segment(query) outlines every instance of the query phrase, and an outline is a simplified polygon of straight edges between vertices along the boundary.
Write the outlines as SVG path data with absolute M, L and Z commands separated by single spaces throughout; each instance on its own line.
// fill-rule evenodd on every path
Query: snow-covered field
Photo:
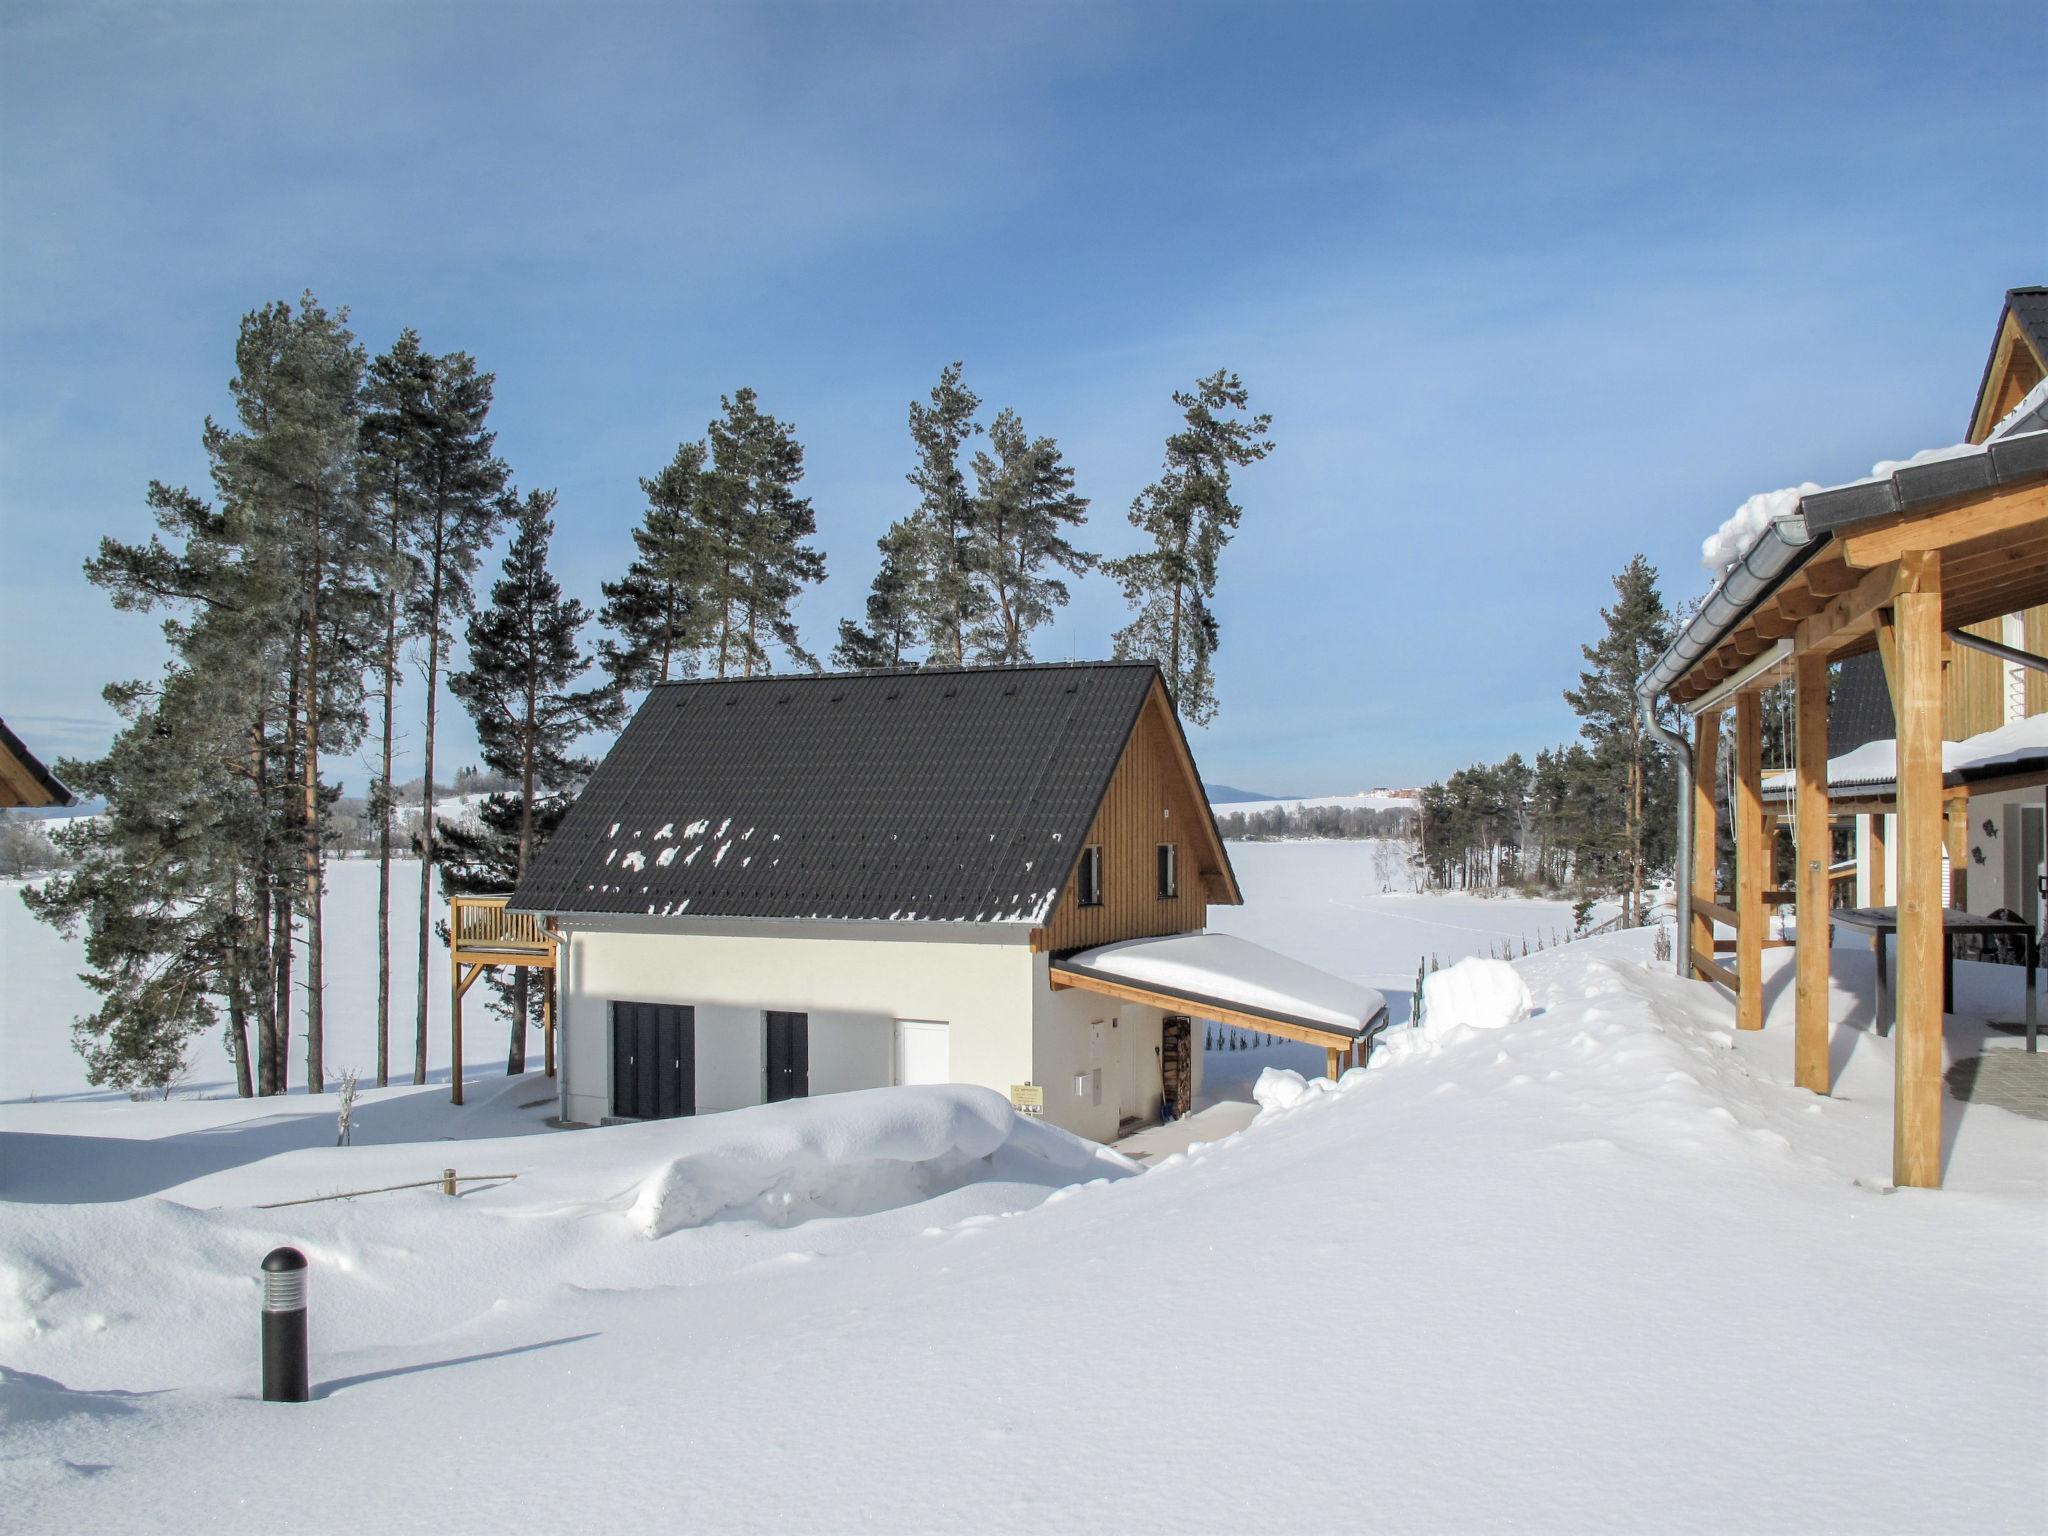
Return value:
M 1837 1095 L 1822 1100 L 1790 1088 L 1790 951 L 1770 951 L 1770 1028 L 1738 1038 L 1722 996 L 1649 967 L 1645 934 L 1596 939 L 1518 961 L 1534 1011 L 1509 1029 L 1402 1030 L 1334 1091 L 1268 1078 L 1268 1109 L 1244 1132 L 1137 1170 L 968 1090 L 887 1090 L 654 1125 L 547 1134 L 541 1079 L 479 1079 L 465 1111 L 431 1088 L 368 1095 L 355 1147 L 331 1147 L 331 1100 L 17 1103 L 0 1106 L 0 1495 L 10 1530 L 457 1531 L 581 1525 L 607 1530 L 1030 1531 L 1158 1526 L 1191 1531 L 2035 1531 L 2047 1486 L 2033 1431 L 2048 1413 L 2048 1334 L 2037 1299 L 2048 1261 L 2048 1123 L 1952 1104 L 1947 1190 L 1890 1192 L 1890 1043 L 1866 1034 L 1871 977 L 1862 951 L 1838 954 Z M 1251 905 L 1217 924 L 1387 991 L 1403 1018 L 1417 952 L 1472 953 L 1550 922 L 1521 903 L 1374 897 L 1359 844 L 1234 846 Z M 256 1260 L 283 1241 L 312 1258 L 315 1402 L 293 1408 L 255 1402 Z M 432 1176 L 445 1166 L 518 1180 L 262 1210 L 262 1203 Z M 6 1052 L 44 1050 L 20 1021 L 64 1034 L 70 1003 L 8 999 Z M 1963 1009 L 2016 1003 L 2014 971 L 1963 966 Z M 0 921 L 13 995 L 18 915 Z

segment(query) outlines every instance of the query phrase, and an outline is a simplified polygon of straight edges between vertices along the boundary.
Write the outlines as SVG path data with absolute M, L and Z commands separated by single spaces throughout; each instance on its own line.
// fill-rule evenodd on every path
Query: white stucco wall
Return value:
M 1076 988 L 1051 989 L 1048 979 L 1049 956 L 1034 956 L 1034 1056 L 1046 1099 L 1046 1119 L 1100 1142 L 1113 1140 L 1124 1113 L 1155 1120 L 1161 1111 L 1161 1027 L 1165 1014 L 1161 1009 L 1123 1002 Z M 1200 1094 L 1202 1066 L 1200 1022 L 1196 1021 L 1192 1056 L 1193 1093 Z M 1099 1069 L 1102 1075 L 1101 1103 L 1094 1103 L 1092 1074 Z
M 688 1004 L 695 1010 L 695 1097 L 699 1114 L 761 1103 L 765 1092 L 765 1011 L 786 1010 L 808 1014 L 811 1095 L 888 1085 L 893 1081 L 896 1021 L 941 1021 L 949 1026 L 950 1077 L 1006 1093 L 1014 1083 L 1034 1082 L 1045 1088 L 1045 1119 L 1092 1140 L 1113 1140 L 1124 1113 L 1153 1118 L 1160 1112 L 1161 1011 L 1073 989 L 1051 991 L 1047 955 L 1031 952 L 1023 929 L 906 929 L 900 925 L 725 924 L 686 929 L 659 921 L 564 919 L 569 938 L 562 977 L 559 1090 L 565 1119 L 595 1125 L 611 1114 L 611 1002 Z M 1192 1070 L 1199 1090 L 1202 1059 L 1198 1023 Z M 1093 1101 L 1091 1073 L 1102 1071 L 1101 1103 Z
M 947 1022 L 953 1079 L 1007 1091 L 1011 1084 L 1033 1080 L 1033 987 L 1044 957 L 1032 955 L 1023 929 L 906 930 L 899 925 L 737 924 L 687 930 L 654 922 L 569 920 L 560 1038 L 562 1112 L 567 1119 L 596 1124 L 611 1108 L 610 1002 L 680 1003 L 695 1008 L 696 1109 L 707 1112 L 761 1103 L 764 1093 L 766 1009 L 808 1014 L 811 1094 L 888 1085 L 893 1078 L 895 1022 L 900 1019 Z
M 2039 876 L 2039 866 L 2029 867 L 2023 851 L 2025 811 L 2042 809 L 2045 795 L 2040 787 L 1973 796 L 1969 802 L 1968 863 L 1964 891 L 1966 909 L 1983 915 L 2005 907 L 2029 916 L 2038 910 L 2039 895 L 2030 893 L 2031 882 Z M 1858 906 L 1871 905 L 1869 817 L 1861 814 L 1856 819 L 1856 848 L 1859 865 L 1856 898 Z M 1898 884 L 1898 844 L 1896 815 L 1886 817 L 1886 904 L 1896 903 Z M 1944 851 L 1944 895 L 1948 892 Z

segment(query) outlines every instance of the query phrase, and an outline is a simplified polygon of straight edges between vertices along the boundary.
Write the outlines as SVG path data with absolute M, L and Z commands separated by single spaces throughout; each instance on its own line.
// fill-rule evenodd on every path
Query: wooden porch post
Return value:
M 1968 805 L 1966 800 L 1951 800 L 1944 807 L 1943 841 L 1948 860 L 1949 876 L 1948 907 L 1959 910 L 1967 908 L 1968 835 Z
M 1887 906 L 1887 846 L 1886 837 L 1887 815 L 1881 811 L 1868 816 L 1868 853 L 1870 861 L 1869 882 L 1869 906 L 1876 907 Z
M 1893 602 L 1897 666 L 1895 685 L 1899 701 L 1897 778 L 1900 852 L 1898 922 L 1894 1183 L 1899 1186 L 1938 1187 L 1941 1181 L 1941 1135 L 1943 1084 L 1943 918 L 1941 904 L 1943 695 L 1940 554 L 1915 551 L 1900 557 Z
M 1769 878 L 1761 789 L 1762 768 L 1760 695 L 1754 689 L 1739 694 L 1736 701 L 1737 733 L 1734 791 L 1737 874 L 1737 1028 L 1754 1031 L 1763 1028 L 1762 944 L 1765 927 L 1764 895 Z
M 1694 819 L 1693 869 L 1680 874 L 1690 879 L 1695 897 L 1715 900 L 1717 831 L 1715 811 L 1718 748 L 1721 717 L 1718 709 L 1700 714 L 1694 721 L 1694 789 L 1691 813 Z M 1714 954 L 1714 923 L 1711 917 L 1695 910 L 1690 941 L 1693 952 L 1710 957 Z M 1687 975 L 1699 974 L 1688 961 Z
M 543 995 L 544 1075 L 552 1079 L 556 1074 L 555 1007 L 555 992 L 557 972 L 553 967 L 544 968 L 545 981 Z
M 1832 845 L 1826 781 L 1828 661 L 1824 654 L 1809 651 L 1796 657 L 1796 888 L 1797 906 L 1795 1082 L 1821 1095 L 1829 1091 L 1829 1024 L 1827 998 L 1830 966 L 1829 879 Z
M 461 963 L 451 944 L 451 1103 L 460 1106 L 463 1102 L 462 1059 L 462 1022 L 464 987 Z M 459 934 L 452 919 L 451 930 Z
M 1336 1081 L 1342 1076 L 1343 1068 L 1342 1062 L 1343 1052 L 1337 1047 L 1332 1046 L 1326 1048 L 1327 1060 L 1327 1074 L 1332 1081 Z

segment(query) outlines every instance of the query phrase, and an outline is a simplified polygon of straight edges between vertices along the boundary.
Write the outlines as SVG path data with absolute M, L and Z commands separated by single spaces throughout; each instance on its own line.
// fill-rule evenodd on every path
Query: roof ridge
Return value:
M 649 690 L 720 684 L 780 684 L 929 676 L 997 675 L 1070 670 L 1105 670 L 1131 668 L 1157 668 L 1157 662 L 1149 659 L 1097 659 L 975 665 L 924 666 L 912 664 L 897 667 L 808 672 L 763 673 L 750 677 L 703 677 L 667 679 L 651 685 Z

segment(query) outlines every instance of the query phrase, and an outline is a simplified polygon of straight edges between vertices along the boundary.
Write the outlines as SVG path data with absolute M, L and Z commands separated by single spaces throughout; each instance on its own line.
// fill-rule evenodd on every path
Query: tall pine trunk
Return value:
M 321 847 L 318 762 L 321 731 L 320 646 L 320 584 L 322 577 L 316 524 L 316 548 L 310 588 L 312 595 L 307 627 L 307 659 L 303 777 L 304 818 L 303 853 L 307 927 L 308 994 L 307 999 L 307 1092 L 324 1093 L 324 1010 L 323 851 Z
M 521 759 L 522 781 L 521 811 L 516 863 L 515 884 L 524 876 L 531 844 L 535 771 L 537 695 L 539 686 L 532 659 L 537 647 L 530 638 L 526 648 L 529 659 L 526 671 Z M 508 1053 L 507 1075 L 521 1075 L 526 1069 L 526 1048 L 528 1021 L 528 967 L 520 966 L 515 971 L 513 1004 Z
M 288 1093 L 289 1061 L 288 1054 L 293 982 L 294 942 L 294 912 L 280 846 L 276 890 L 272 913 L 273 984 L 275 1001 L 271 1047 L 272 1094 Z M 290 807 L 292 782 L 300 767 L 300 702 L 303 686 L 300 634 L 292 635 L 291 656 L 287 685 L 284 754 L 285 781 L 278 789 L 283 797 L 286 829 L 298 813 Z
M 423 783 L 420 829 L 421 876 L 418 921 L 418 951 L 413 1083 L 424 1084 L 427 1076 L 428 984 L 435 849 L 435 760 L 438 678 L 444 576 L 443 565 L 444 530 L 436 524 L 428 598 L 429 620 Z
M 381 769 L 378 825 L 379 865 L 377 924 L 378 945 L 377 1080 L 379 1087 L 389 1086 L 389 1033 L 391 998 L 390 916 L 391 912 L 392 806 L 391 780 L 394 749 L 395 690 L 398 670 L 397 637 L 398 594 L 395 588 L 387 601 L 382 710 Z

